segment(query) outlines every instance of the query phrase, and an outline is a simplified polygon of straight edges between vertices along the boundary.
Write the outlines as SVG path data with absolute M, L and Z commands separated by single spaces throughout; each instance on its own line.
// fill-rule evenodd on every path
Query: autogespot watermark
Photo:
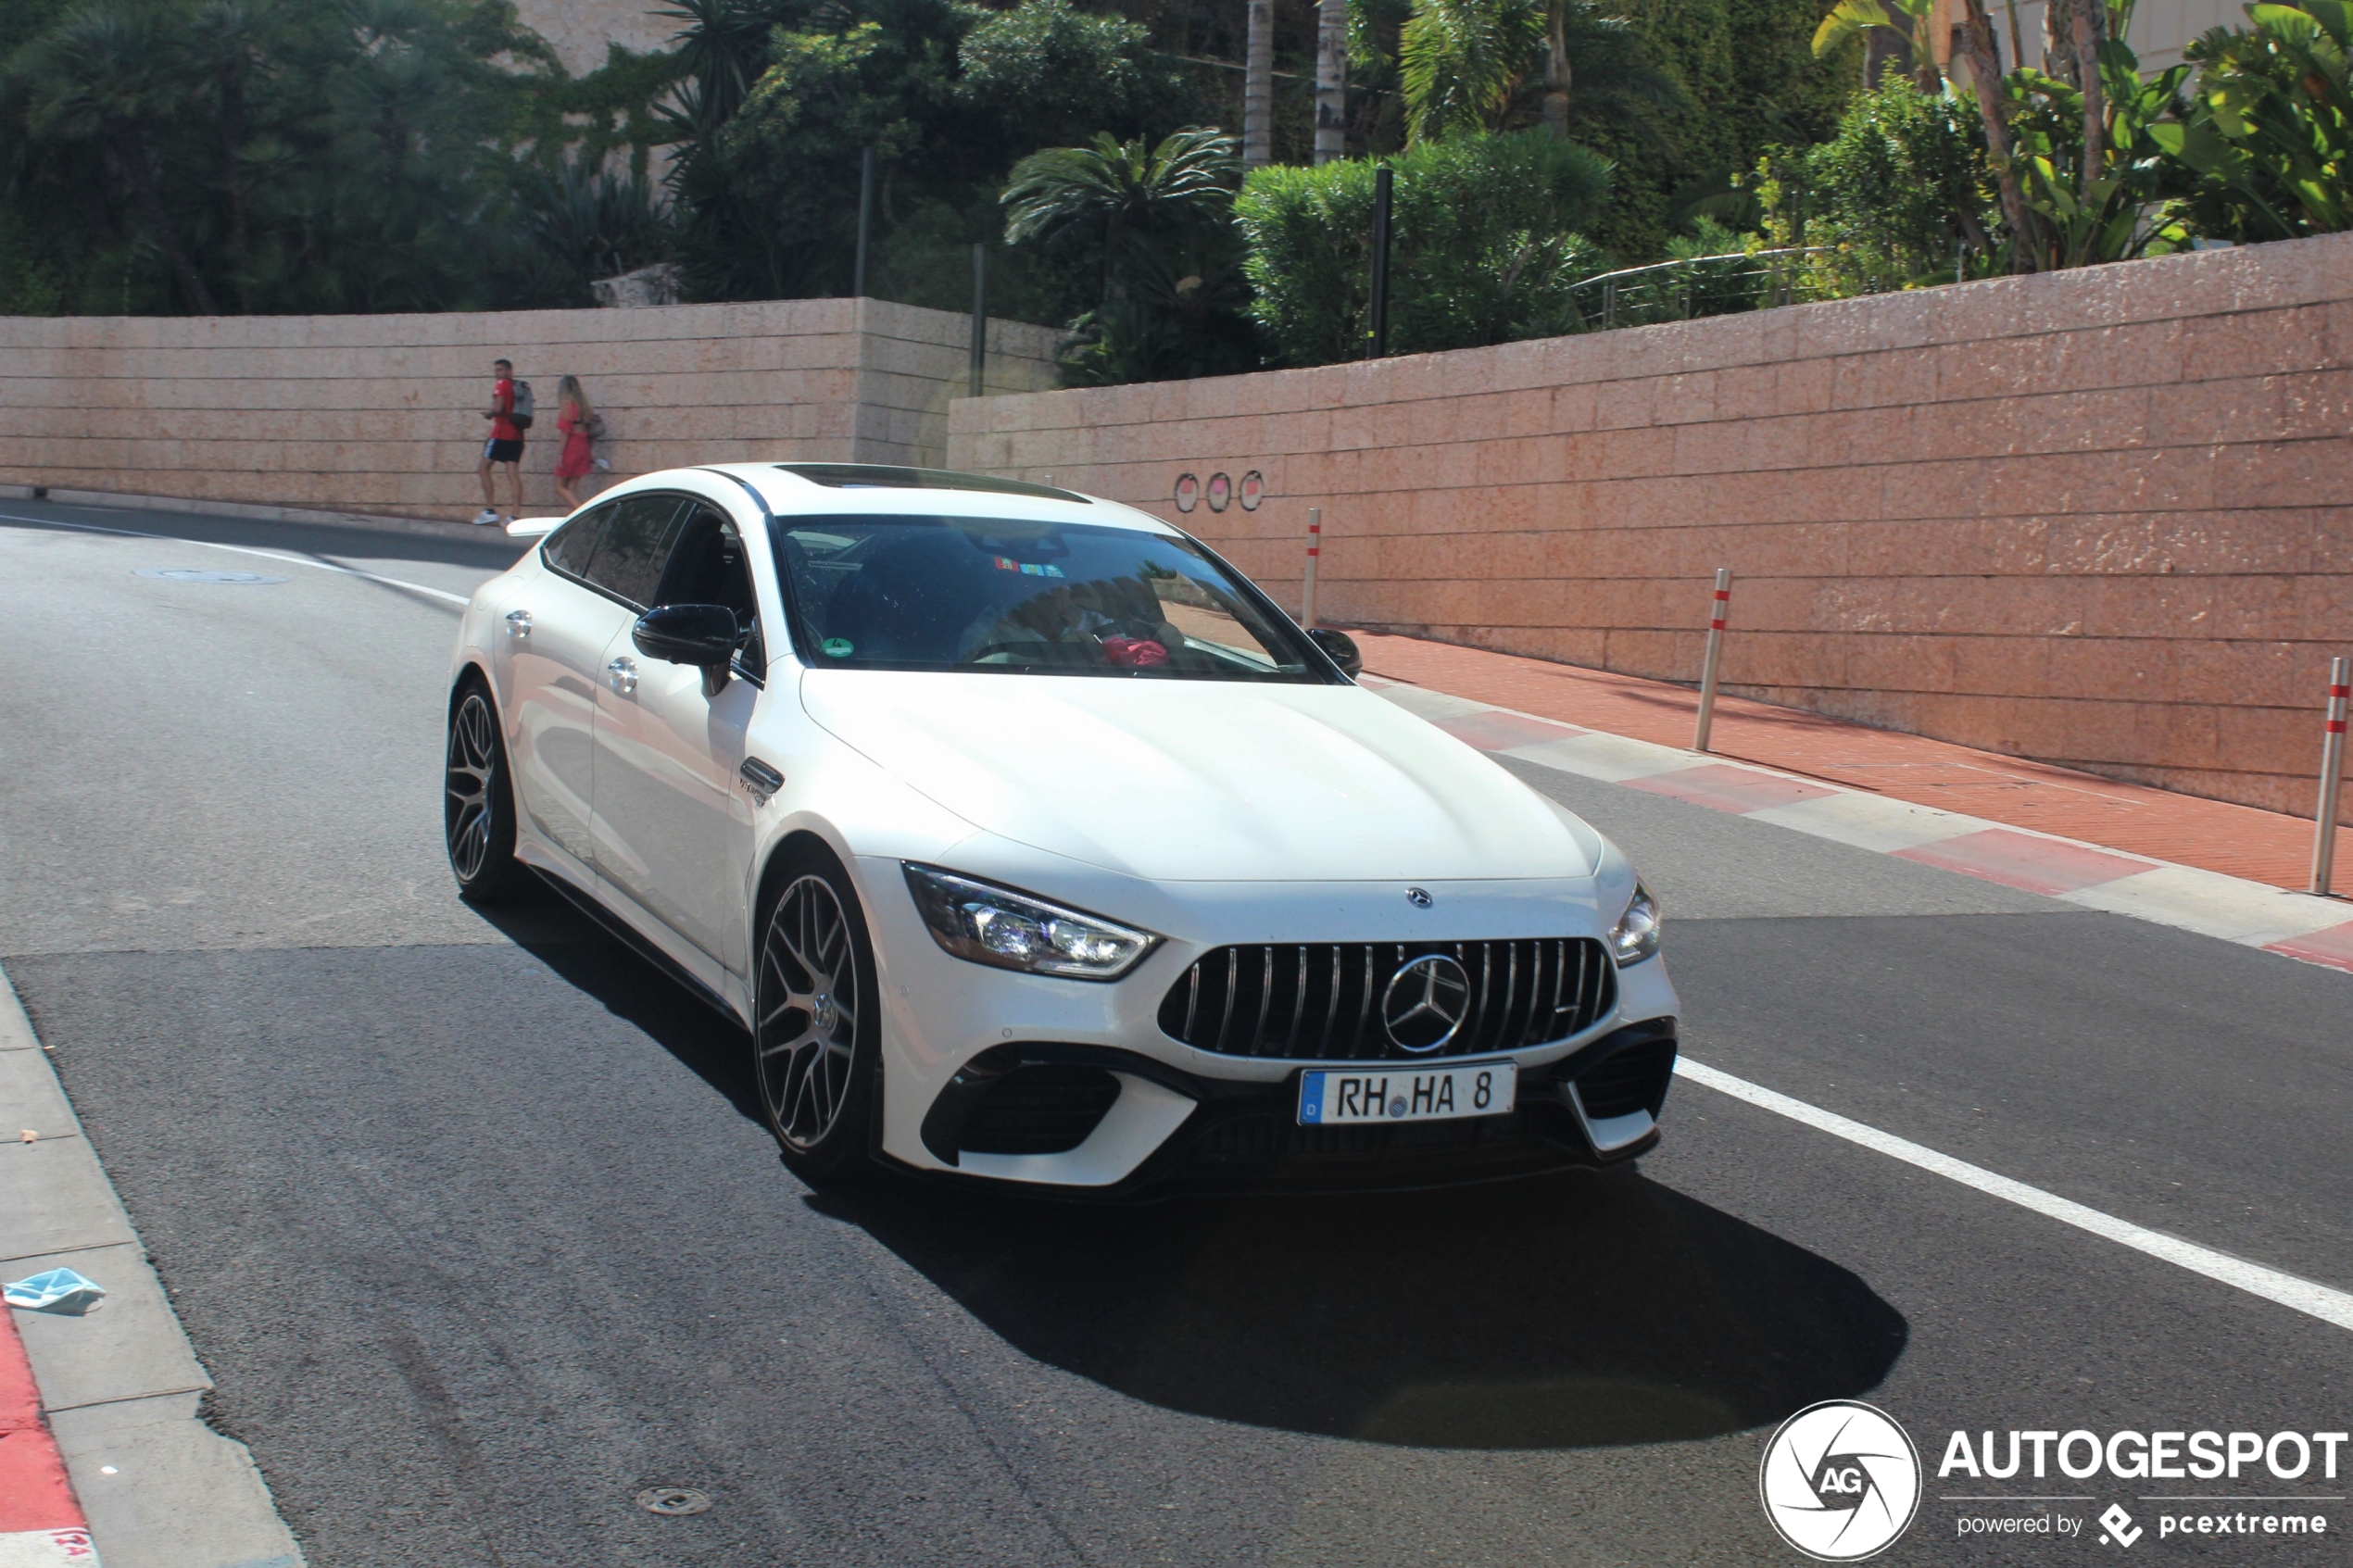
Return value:
M 2076 1430 L 1952 1431 L 1933 1478 L 1948 1486 L 2007 1484 L 2002 1491 L 1939 1491 L 1934 1500 L 1949 1506 L 1956 1537 L 2077 1543 L 2106 1550 L 2129 1550 L 2146 1538 L 2261 1537 L 2286 1546 L 2344 1537 L 2338 1513 L 2347 1496 L 2334 1488 L 2353 1437 L 2343 1431 Z M 1767 1446 L 1758 1478 L 1765 1514 L 1790 1547 L 1818 1562 L 1856 1562 L 1881 1552 L 1904 1534 L 1924 1504 L 1924 1467 L 1907 1433 L 1886 1412 L 1857 1401 L 1831 1400 L 1806 1408 L 1784 1423 Z M 2139 1483 L 2126 1499 L 2057 1487 L 2059 1484 Z

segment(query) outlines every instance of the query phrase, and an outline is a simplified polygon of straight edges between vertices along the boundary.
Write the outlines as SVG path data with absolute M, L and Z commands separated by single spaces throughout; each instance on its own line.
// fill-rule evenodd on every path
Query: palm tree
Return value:
M 1273 94 L 1273 0 L 1248 0 L 1243 112 L 1242 158 L 1244 169 L 1261 167 L 1271 160 Z
M 1184 232 L 1222 219 L 1230 207 L 1239 169 L 1234 140 L 1214 128 L 1178 131 L 1153 146 L 1141 138 L 1124 143 L 1102 132 L 1088 146 L 1041 149 L 1018 162 L 1000 200 L 1007 214 L 1005 238 L 1008 244 L 1047 243 L 1071 232 L 1100 226 L 1106 269 L 1105 296 L 1113 292 L 1122 245 L 1157 232 Z
M 188 308 L 199 314 L 216 314 L 214 300 L 163 199 L 164 178 L 160 145 L 186 105 L 190 84 L 177 50 L 146 12 L 100 4 L 79 8 L 16 57 L 14 73 L 28 90 L 27 132 L 31 140 L 94 144 L 127 190 L 145 237 L 163 257 Z

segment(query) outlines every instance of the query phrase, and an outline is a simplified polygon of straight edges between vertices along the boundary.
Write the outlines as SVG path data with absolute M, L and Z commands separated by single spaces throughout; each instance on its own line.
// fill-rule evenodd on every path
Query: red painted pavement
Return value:
M 2101 884 L 2153 869 L 2153 863 L 2005 829 L 1991 829 L 1894 852 L 1896 856 L 2049 897 Z
M 2353 972 L 2353 922 L 2268 946 L 2266 950 Z
M 9 1308 L 0 1308 L 0 1534 L 79 1530 L 86 1525 L 58 1452 L 44 1420 L 38 1390 Z

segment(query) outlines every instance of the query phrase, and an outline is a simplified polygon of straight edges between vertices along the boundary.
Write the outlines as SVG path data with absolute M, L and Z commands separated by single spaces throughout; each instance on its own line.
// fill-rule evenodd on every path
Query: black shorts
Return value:
M 491 463 L 519 463 L 522 455 L 524 443 L 522 439 L 501 440 L 493 438 L 485 443 L 484 458 Z

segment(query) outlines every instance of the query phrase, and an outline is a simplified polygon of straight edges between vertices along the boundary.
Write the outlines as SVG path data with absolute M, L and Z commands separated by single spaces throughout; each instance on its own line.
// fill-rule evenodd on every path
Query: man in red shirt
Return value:
M 523 508 L 520 465 L 523 445 L 523 431 L 513 422 L 515 392 L 511 362 L 502 358 L 494 362 L 494 386 L 491 406 L 483 416 L 492 420 L 491 435 L 484 445 L 478 470 L 484 497 L 484 508 L 472 519 L 476 525 L 495 525 L 502 521 L 496 506 L 493 465 L 504 465 L 509 475 L 512 502 L 504 521 L 514 521 Z

